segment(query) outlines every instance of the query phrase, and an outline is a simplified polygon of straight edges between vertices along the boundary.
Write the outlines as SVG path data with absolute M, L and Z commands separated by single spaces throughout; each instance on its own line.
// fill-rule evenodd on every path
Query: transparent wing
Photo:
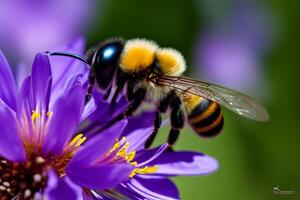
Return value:
M 269 119 L 269 115 L 266 109 L 260 104 L 254 100 L 252 98 L 241 93 L 218 85 L 203 82 L 184 77 L 166 76 L 156 75 L 151 78 L 151 81 L 156 84 L 170 87 L 180 92 L 184 95 L 191 94 L 199 96 L 216 102 L 230 110 L 240 115 L 253 120 L 260 121 L 266 121 Z

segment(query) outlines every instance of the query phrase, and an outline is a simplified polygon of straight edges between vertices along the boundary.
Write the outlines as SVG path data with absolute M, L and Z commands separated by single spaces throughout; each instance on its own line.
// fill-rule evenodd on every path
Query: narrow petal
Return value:
M 88 165 L 103 157 L 105 153 L 107 153 L 113 146 L 116 140 L 120 135 L 125 128 L 127 124 L 127 120 L 122 120 L 109 128 L 102 133 L 100 133 L 96 136 L 95 136 L 90 141 L 88 137 L 86 144 L 83 145 L 78 151 L 73 158 L 69 164 L 72 169 L 73 166 L 80 165 Z
M 25 150 L 24 149 L 23 144 L 18 134 L 18 131 L 16 117 L 14 111 L 10 108 L 0 99 L 0 131 L 1 129 L 0 135 L 2 139 L 0 141 L 0 155 L 5 158 L 11 161 L 14 161 L 23 162 L 26 158 Z
M 120 185 L 117 189 L 119 192 L 128 197 L 131 199 L 141 199 L 162 200 L 160 199 L 169 200 L 176 200 L 180 199 L 178 189 L 177 189 L 175 184 L 170 180 L 166 178 L 151 176 L 151 177 L 144 175 L 146 176 L 135 176 L 137 177 L 131 179 L 127 182 L 125 183 Z
M 44 97 L 46 96 L 48 85 L 49 78 L 51 77 L 51 71 L 49 59 L 47 55 L 45 54 L 39 53 L 41 54 L 37 54 L 34 60 L 32 68 L 32 88 L 33 92 L 34 108 L 39 111 L 42 107 L 44 108 L 47 106 L 43 104 L 44 102 Z
M 67 199 L 82 200 L 83 198 L 83 192 L 81 187 L 75 184 L 67 177 L 59 178 L 53 171 L 49 171 L 48 176 L 47 187 L 46 185 L 45 193 L 46 199 L 53 200 L 63 200 Z
M 0 78 L 1 82 L 0 87 L 0 99 L 1 99 L 11 108 L 16 111 L 17 107 L 16 99 L 17 97 L 17 91 L 16 84 L 14 80 L 11 69 L 5 57 L 1 51 L 0 52 Z
M 200 153 L 192 152 L 187 152 L 184 151 L 180 152 L 170 152 L 162 154 L 156 159 L 150 163 L 147 164 L 150 165 L 158 165 L 158 170 L 153 174 L 157 174 L 165 176 L 171 176 L 184 175 L 189 176 L 200 175 L 204 175 L 209 174 L 216 171 L 218 168 L 218 162 L 213 158 L 204 154 Z
M 128 180 L 129 176 L 133 169 L 133 166 L 125 162 L 123 163 L 107 164 L 82 167 L 78 166 L 77 168 L 73 167 L 67 167 L 67 175 L 76 183 L 84 187 L 91 189 L 99 190 L 100 189 L 109 189 L 114 187 L 124 181 Z
M 83 100 L 84 94 L 82 89 L 80 85 L 78 85 L 73 87 L 70 91 L 59 99 L 54 107 L 53 113 L 50 119 L 50 123 L 46 137 L 44 141 L 43 152 L 45 154 L 52 153 L 56 155 L 60 155 L 62 151 L 66 142 L 70 140 L 70 138 L 73 134 L 79 122 L 80 116 L 83 109 Z
M 30 116 L 33 109 L 33 103 L 31 85 L 31 75 L 28 75 L 23 81 L 20 91 L 20 96 L 18 112 L 17 111 L 18 119 L 20 120 L 23 114 L 24 111 L 28 117 L 29 116 Z

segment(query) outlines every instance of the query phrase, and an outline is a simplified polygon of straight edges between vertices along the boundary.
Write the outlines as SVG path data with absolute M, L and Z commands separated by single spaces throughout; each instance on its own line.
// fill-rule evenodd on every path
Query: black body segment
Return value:
M 189 113 L 188 118 L 189 123 L 197 134 L 204 137 L 211 137 L 215 136 L 220 133 L 223 127 L 224 122 L 223 115 L 221 111 L 220 105 L 215 102 L 206 99 L 202 99 L 200 103 Z

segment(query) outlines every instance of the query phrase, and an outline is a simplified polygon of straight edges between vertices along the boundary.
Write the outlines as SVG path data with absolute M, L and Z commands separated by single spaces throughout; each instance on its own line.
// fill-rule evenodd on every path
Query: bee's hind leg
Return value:
M 145 144 L 145 148 L 149 148 L 152 144 L 156 136 L 161 125 L 161 113 L 165 113 L 167 110 L 169 106 L 172 99 L 176 97 L 176 95 L 174 91 L 171 91 L 160 103 L 158 108 L 155 114 L 154 125 L 153 123 L 154 128 L 152 133 L 146 141 Z
M 152 144 L 156 136 L 161 125 L 162 120 L 161 118 L 161 114 L 159 110 L 157 110 L 155 114 L 154 123 L 154 128 L 152 133 L 148 138 L 145 143 L 145 148 L 149 148 Z
M 171 103 L 171 114 L 170 118 L 171 126 L 171 131 L 170 129 L 168 140 L 169 148 L 172 149 L 172 147 L 178 139 L 180 131 L 183 128 L 184 124 L 184 116 L 183 112 L 181 108 L 181 101 L 179 97 L 176 97 Z

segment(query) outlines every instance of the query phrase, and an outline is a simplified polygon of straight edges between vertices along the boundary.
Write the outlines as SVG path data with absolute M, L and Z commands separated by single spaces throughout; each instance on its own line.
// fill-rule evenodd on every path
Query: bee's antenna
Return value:
M 89 65 L 91 64 L 89 63 L 85 60 L 85 59 L 78 55 L 72 53 L 66 52 L 52 52 L 46 51 L 45 53 L 51 56 L 65 56 L 74 58 L 83 62 Z

